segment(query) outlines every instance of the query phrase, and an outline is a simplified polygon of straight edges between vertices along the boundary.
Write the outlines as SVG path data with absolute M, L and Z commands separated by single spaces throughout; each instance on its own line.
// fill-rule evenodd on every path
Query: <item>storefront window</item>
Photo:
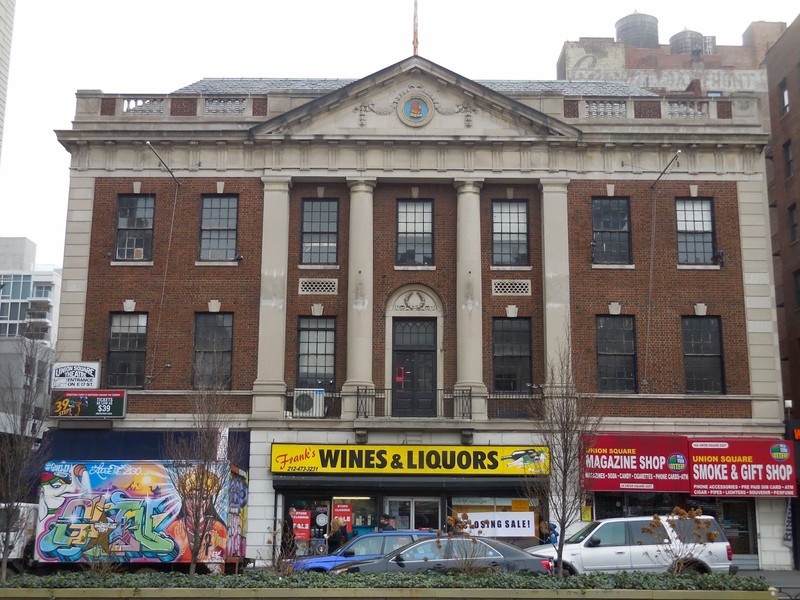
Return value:
M 399 530 L 420 529 L 426 529 L 437 530 L 443 527 L 440 518 L 440 498 L 398 498 L 387 498 L 387 513 L 393 517 L 395 528 Z
M 361 534 L 374 531 L 377 526 L 376 515 L 377 517 L 377 504 L 375 498 L 367 496 L 351 496 L 333 497 L 334 511 L 334 517 L 339 516 L 344 519 L 348 526 L 348 532 L 351 534 Z
M 687 494 L 647 492 L 635 493 L 599 492 L 594 494 L 594 506 L 595 512 L 594 517 L 598 519 L 618 517 L 645 516 L 651 516 L 655 514 L 669 514 L 677 506 L 686 506 Z

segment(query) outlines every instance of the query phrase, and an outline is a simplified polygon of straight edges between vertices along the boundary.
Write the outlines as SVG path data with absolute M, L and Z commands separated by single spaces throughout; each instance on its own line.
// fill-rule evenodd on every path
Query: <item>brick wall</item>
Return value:
M 195 312 L 208 312 L 208 300 L 221 300 L 221 311 L 234 313 L 234 347 L 232 361 L 232 389 L 250 390 L 256 375 L 260 278 L 260 259 L 263 189 L 259 179 L 226 179 L 225 193 L 239 194 L 239 215 L 238 250 L 246 257 L 236 266 L 194 266 L 199 256 L 200 194 L 216 194 L 218 178 L 182 180 L 178 195 L 173 228 L 171 227 L 175 186 L 170 179 L 141 179 L 141 194 L 155 194 L 155 226 L 153 234 L 153 266 L 112 265 L 116 242 L 117 195 L 133 193 L 133 179 L 97 179 L 95 191 L 83 355 L 84 360 L 106 362 L 109 336 L 109 314 L 122 311 L 123 299 L 136 300 L 136 312 L 148 313 L 147 375 L 157 375 L 146 385 L 147 389 L 191 389 L 194 318 Z M 166 403 L 151 398 L 134 400 L 129 405 L 129 412 L 186 412 L 171 395 Z M 161 369 L 167 361 L 173 366 L 168 369 Z
M 721 316 L 726 387 L 727 394 L 749 394 L 748 359 L 740 249 L 738 207 L 735 183 L 700 184 L 698 197 L 713 197 L 717 248 L 724 251 L 724 267 L 718 270 L 677 269 L 675 197 L 690 197 L 688 182 L 662 180 L 653 192 L 649 182 L 616 182 L 615 195 L 630 197 L 632 228 L 632 252 L 635 269 L 593 269 L 591 262 L 591 197 L 606 196 L 606 181 L 572 182 L 569 187 L 570 251 L 573 346 L 580 389 L 596 393 L 595 315 L 608 314 L 608 302 L 621 302 L 622 314 L 635 316 L 639 392 L 650 394 L 683 394 L 684 386 L 681 317 L 694 315 L 694 303 L 701 302 L 708 304 L 708 315 Z M 653 415 L 674 410 L 673 402 L 646 400 Z M 710 413 L 716 416 L 749 416 L 749 402 L 739 408 Z M 606 400 L 607 414 L 621 414 L 619 402 Z M 651 315 L 649 345 L 647 339 L 648 311 Z M 651 254 L 651 226 L 654 222 L 655 233 Z M 652 283 L 650 276 L 650 256 L 654 256 Z M 627 410 L 636 410 L 631 403 L 623 403 Z

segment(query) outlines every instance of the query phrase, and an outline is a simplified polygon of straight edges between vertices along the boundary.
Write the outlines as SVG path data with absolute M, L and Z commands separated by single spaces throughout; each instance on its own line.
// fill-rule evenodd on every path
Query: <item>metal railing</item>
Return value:
M 472 420 L 472 389 L 437 389 L 406 391 L 396 391 L 391 389 L 357 388 L 357 418 L 411 418 L 415 417 L 466 420 Z M 402 407 L 397 401 L 403 399 Z
M 541 393 L 531 392 L 491 392 L 487 400 L 488 419 L 512 419 L 541 420 L 544 415 L 544 401 Z

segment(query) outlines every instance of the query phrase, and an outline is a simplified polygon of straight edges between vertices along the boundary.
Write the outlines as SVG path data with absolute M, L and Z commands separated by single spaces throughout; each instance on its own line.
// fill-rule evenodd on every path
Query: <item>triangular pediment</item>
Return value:
M 549 139 L 578 137 L 580 132 L 573 127 L 474 81 L 470 80 L 418 56 L 414 56 L 284 113 L 251 129 L 254 138 L 280 137 L 303 139 L 309 136 L 336 139 L 468 139 L 501 140 L 511 138 Z

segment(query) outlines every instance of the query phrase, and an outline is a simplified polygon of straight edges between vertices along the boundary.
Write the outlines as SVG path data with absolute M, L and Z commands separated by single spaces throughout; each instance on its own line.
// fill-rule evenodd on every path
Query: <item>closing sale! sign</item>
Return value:
M 695 496 L 735 496 L 754 497 L 758 496 L 791 497 L 796 495 L 796 477 L 791 447 L 786 441 L 767 439 L 697 439 L 680 436 L 656 436 L 603 434 L 595 437 L 584 455 L 583 472 L 588 489 L 595 491 L 644 491 L 689 493 Z

